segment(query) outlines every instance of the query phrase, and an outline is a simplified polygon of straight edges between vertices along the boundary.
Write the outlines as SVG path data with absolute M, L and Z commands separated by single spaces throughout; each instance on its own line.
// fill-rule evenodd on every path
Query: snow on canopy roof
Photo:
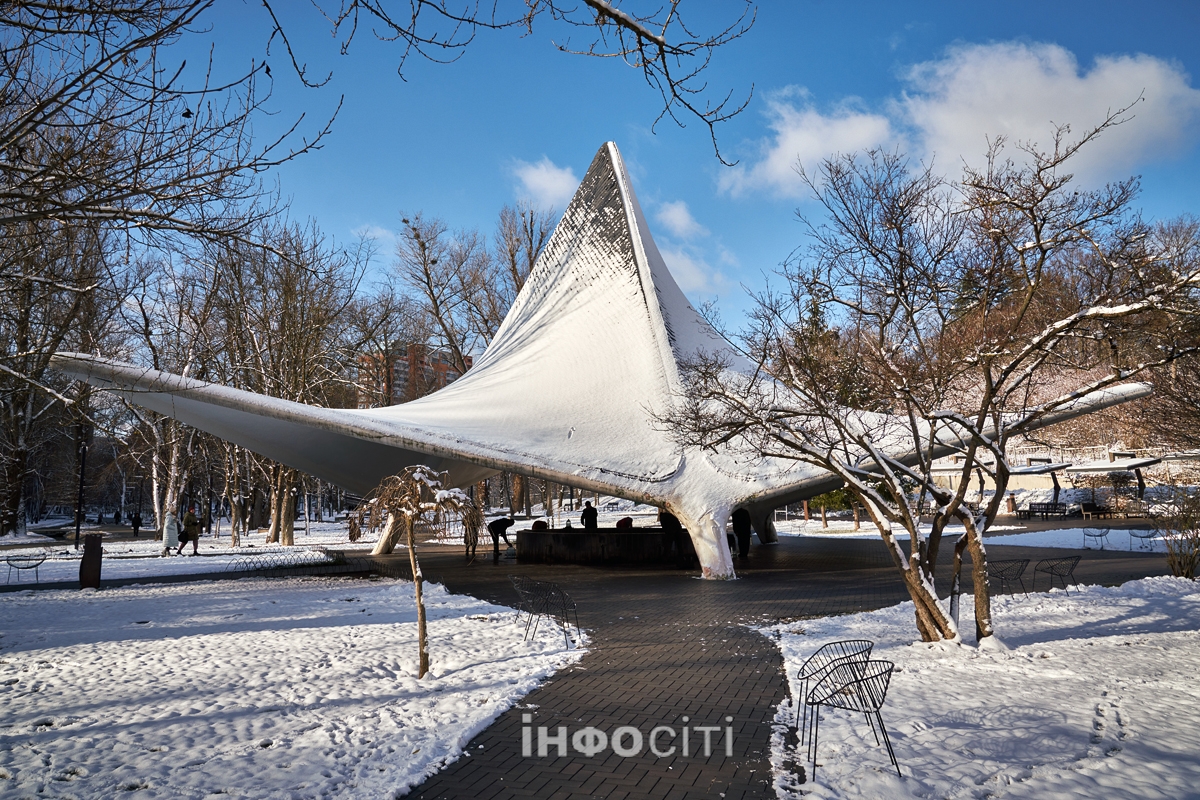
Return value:
M 1056 463 L 1037 463 L 1012 469 L 1010 474 L 1015 475 L 1039 475 L 1057 472 L 1066 470 L 1071 467 L 1071 462 L 1060 462 Z
M 427 397 L 397 406 L 364 410 L 317 408 L 82 354 L 59 354 L 54 361 L 58 369 L 124 395 L 135 402 L 362 494 L 403 467 L 419 462 L 450 471 L 450 484 L 463 486 L 497 470 L 508 470 L 651 502 L 677 494 L 687 457 L 658 421 L 680 389 L 679 361 L 700 352 L 721 356 L 734 370 L 751 368 L 694 309 L 673 279 L 655 243 L 616 146 L 610 142 L 601 147 L 493 341 L 471 369 L 451 385 Z M 820 470 L 790 462 L 739 464 L 728 458 L 695 453 L 689 485 L 721 483 L 720 494 L 733 501 L 800 480 L 829 480 Z M 694 473 L 708 466 L 703 480 Z
M 1080 464 L 1069 467 L 1066 471 L 1076 473 L 1104 473 L 1116 471 L 1129 471 L 1155 465 L 1161 462 L 1163 458 L 1151 457 L 1141 458 L 1123 458 L 1110 461 L 1106 460 L 1099 460 Z
M 384 478 L 418 462 L 449 473 L 448 485 L 465 486 L 501 469 L 677 509 L 685 502 L 695 511 L 728 509 L 742 504 L 779 505 L 833 489 L 841 482 L 818 468 L 788 460 L 757 458 L 678 445 L 660 421 L 680 387 L 680 362 L 699 352 L 720 356 L 736 371 L 751 368 L 699 315 L 676 284 L 654 242 L 616 145 L 610 142 L 601 147 L 492 343 L 469 371 L 451 385 L 427 397 L 397 406 L 364 410 L 318 408 L 87 355 L 58 353 L 53 362 L 60 371 L 123 395 L 131 401 L 361 494 Z M 1148 386 L 1132 384 L 1095 393 L 1045 419 L 1047 424 L 1146 394 Z

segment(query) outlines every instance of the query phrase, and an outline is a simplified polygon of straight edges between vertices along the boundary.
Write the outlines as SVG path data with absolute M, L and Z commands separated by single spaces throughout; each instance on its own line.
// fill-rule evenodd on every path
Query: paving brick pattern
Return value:
M 511 572 L 560 583 L 578 603 L 580 624 L 591 632 L 591 650 L 578 664 L 556 675 L 470 742 L 467 755 L 411 792 L 415 798 L 701 798 L 764 798 L 773 796 L 768 755 L 771 717 L 787 691 L 780 656 L 773 643 L 744 624 L 798 619 L 884 607 L 908 598 L 884 548 L 877 540 L 816 541 L 785 538 L 778 546 L 755 547 L 737 582 L 699 581 L 694 573 L 638 568 L 492 564 L 490 558 L 465 566 L 459 554 L 426 548 L 422 563 L 426 575 L 452 589 L 511 606 L 517 599 L 506 576 Z M 660 724 L 678 729 L 687 726 L 733 727 L 733 757 L 725 756 L 724 739 L 713 733 L 713 753 L 704 758 L 701 734 L 690 734 L 691 754 L 657 758 L 646 750 L 636 757 L 618 757 L 611 748 L 590 758 L 569 749 L 561 758 L 552 744 L 546 757 L 537 757 L 537 727 L 546 726 L 551 737 L 563 725 L 570 735 L 589 725 L 609 733 L 622 726 L 636 726 L 644 735 Z M 1164 557 L 1114 552 L 1087 552 L 1076 574 L 1081 582 L 1117 583 L 1136 577 L 1166 573 Z M 1079 554 L 1075 551 L 1011 547 L 992 557 L 1040 558 Z M 523 715 L 529 715 L 534 756 L 521 756 Z M 674 741 L 664 735 L 658 742 L 662 750 Z

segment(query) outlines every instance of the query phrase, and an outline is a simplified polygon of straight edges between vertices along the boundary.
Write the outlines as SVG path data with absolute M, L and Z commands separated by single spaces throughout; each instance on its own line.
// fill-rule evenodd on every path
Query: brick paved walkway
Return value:
M 786 692 L 779 653 L 767 638 L 743 626 L 748 622 L 762 623 L 879 608 L 908 599 L 880 541 L 870 540 L 831 541 L 784 538 L 778 546 L 753 548 L 751 562 L 740 569 L 738 582 L 701 581 L 692 573 L 632 568 L 491 564 L 490 559 L 465 566 L 457 549 L 446 553 L 427 547 L 422 558 L 426 575 L 452 589 L 511 606 L 516 601 L 507 574 L 523 574 L 560 583 L 577 601 L 581 625 L 592 632 L 591 651 L 575 666 L 560 673 L 500 718 L 468 745 L 470 754 L 413 790 L 412 798 L 699 798 L 763 798 L 773 796 L 768 758 L 770 719 Z M 693 732 L 691 755 L 619 757 L 610 749 L 590 759 L 569 749 L 567 757 L 536 757 L 536 728 L 566 726 L 570 735 L 588 725 L 610 732 L 621 726 L 634 726 L 645 734 L 658 724 L 680 729 L 686 715 L 690 726 L 733 726 L 733 757 L 725 757 L 723 740 L 714 735 L 714 752 L 707 758 L 696 751 L 703 739 Z M 1167 573 L 1163 556 L 1087 551 L 1077 572 L 1080 582 L 1117 583 L 1135 577 Z M 1040 558 L 1081 552 L 1005 547 L 992 557 Z M 530 715 L 535 756 L 521 757 L 522 715 Z M 658 741 L 662 749 L 670 743 L 665 736 Z

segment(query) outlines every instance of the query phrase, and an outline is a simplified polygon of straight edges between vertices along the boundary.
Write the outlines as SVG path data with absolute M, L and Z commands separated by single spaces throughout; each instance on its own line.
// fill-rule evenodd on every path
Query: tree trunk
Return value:
M 957 629 L 940 605 L 929 584 L 922 579 L 919 565 L 915 562 L 911 562 L 910 567 L 902 572 L 903 579 L 913 601 L 917 627 L 923 641 L 930 642 L 954 639 L 958 636 Z
M 279 542 L 281 514 L 280 501 L 280 484 L 283 467 L 277 464 L 272 471 L 269 501 L 270 511 L 270 521 L 266 540 L 268 544 Z
M 923 641 L 929 642 L 958 639 L 958 628 L 940 605 L 932 581 L 918 556 L 907 557 L 897 541 L 890 528 L 881 523 L 881 514 L 868 505 L 868 512 L 879 529 L 882 538 L 895 564 L 899 570 L 914 605 L 917 627 Z M 910 531 L 911 537 L 916 534 Z
M 23 508 L 22 496 L 28 461 L 28 453 L 25 447 L 18 446 L 4 456 L 4 476 L 0 509 L 0 535 L 16 534 L 24 527 L 21 523 Z
M 389 514 L 384 529 L 372 551 L 372 555 L 387 555 L 392 553 L 399 540 L 404 533 L 402 522 L 398 515 Z
M 281 544 L 289 547 L 294 545 L 294 536 L 297 504 L 294 492 L 296 484 L 296 470 L 281 466 L 279 486 L 279 535 Z
M 515 517 L 519 515 L 526 506 L 527 486 L 527 481 L 523 475 L 512 474 L 512 498 L 510 510 L 510 516 Z
M 987 570 L 986 552 L 978 526 L 973 523 L 967 527 L 966 534 L 968 538 L 967 546 L 971 554 L 972 562 L 972 576 L 974 587 L 976 634 L 977 642 L 981 642 L 986 638 L 994 634 L 990 610 L 990 595 Z
M 417 608 L 419 662 L 418 679 L 423 678 L 429 672 L 429 657 L 427 645 L 427 633 L 425 608 L 423 604 L 423 578 L 416 552 L 416 546 L 414 530 L 415 526 L 413 518 L 403 514 L 403 525 L 407 541 L 410 563 L 414 584 L 415 600 Z

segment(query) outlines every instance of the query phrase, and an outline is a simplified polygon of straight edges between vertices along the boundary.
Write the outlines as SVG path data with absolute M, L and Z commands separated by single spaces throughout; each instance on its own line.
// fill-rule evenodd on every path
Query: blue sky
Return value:
M 1142 95 L 1135 118 L 1100 141 L 1080 165 L 1080 178 L 1091 184 L 1139 173 L 1143 180 L 1142 208 L 1154 219 L 1200 212 L 1200 77 L 1200 4 L 1193 2 L 995 2 L 781 2 L 761 3 L 756 24 L 744 38 L 717 52 L 707 76 L 715 92 L 755 93 L 745 113 L 717 129 L 724 154 L 740 161 L 733 170 L 718 164 L 703 126 L 652 125 L 659 99 L 635 71 L 616 61 L 564 55 L 553 46 L 572 32 L 545 19 L 525 38 L 510 32 L 484 32 L 452 65 L 410 60 L 403 81 L 395 73 L 400 47 L 361 35 L 343 57 L 324 22 L 305 2 L 282 8 L 296 48 L 315 74 L 333 73 L 321 90 L 301 87 L 277 42 L 271 49 L 275 117 L 259 124 L 261 135 L 303 113 L 310 131 L 344 98 L 344 105 L 324 148 L 276 170 L 273 177 L 299 217 L 312 217 L 342 242 L 366 230 L 378 235 L 385 265 L 402 210 L 440 216 L 452 226 L 493 230 L 500 206 L 523 196 L 561 209 L 602 141 L 615 139 L 626 160 L 657 240 L 680 284 L 695 301 L 716 298 L 728 317 L 746 307 L 744 286 L 754 290 L 803 239 L 795 211 L 806 206 L 792 168 L 798 158 L 810 165 L 826 154 L 877 145 L 893 146 L 954 172 L 963 159 L 978 159 L 988 133 L 1023 139 L 1045 137 L 1054 122 L 1084 127 Z M 219 70 L 263 58 L 268 30 L 265 14 L 253 0 L 221 0 L 205 19 L 210 28 L 187 47 L 212 41 Z M 736 17 L 737 3 L 690 3 L 691 24 L 709 31 Z

